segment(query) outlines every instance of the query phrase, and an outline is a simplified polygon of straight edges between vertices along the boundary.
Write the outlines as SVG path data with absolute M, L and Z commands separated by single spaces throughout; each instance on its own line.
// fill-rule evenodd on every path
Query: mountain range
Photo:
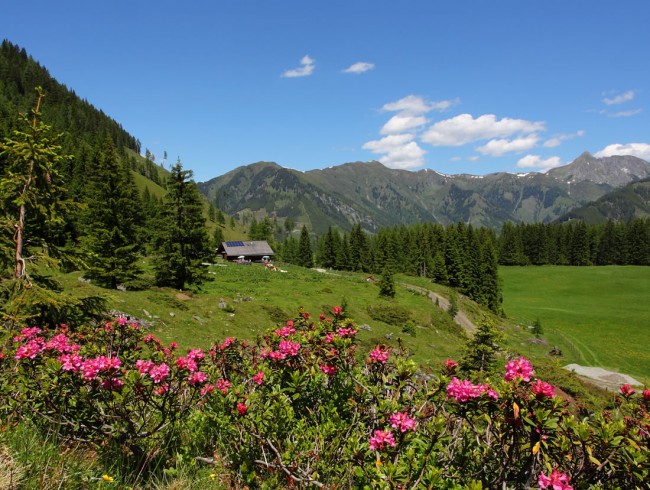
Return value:
M 304 223 L 318 234 L 323 233 L 330 224 L 346 231 L 358 222 L 366 230 L 372 232 L 383 226 L 429 221 L 445 224 L 461 222 L 497 229 L 506 221 L 519 222 L 551 222 L 565 219 L 568 215 L 624 186 L 650 177 L 650 163 L 632 156 L 616 156 L 597 158 L 585 151 L 570 164 L 541 173 L 514 174 L 502 172 L 479 176 L 465 174 L 447 175 L 428 169 L 417 171 L 390 169 L 376 161 L 348 163 L 328 168 L 303 172 L 286 168 L 272 162 L 259 162 L 239 167 L 223 175 L 197 184 L 202 193 L 226 212 L 241 218 L 247 215 L 260 219 L 267 216 L 282 220 L 289 219 L 298 224 Z M 596 215 L 592 212 L 581 215 Z

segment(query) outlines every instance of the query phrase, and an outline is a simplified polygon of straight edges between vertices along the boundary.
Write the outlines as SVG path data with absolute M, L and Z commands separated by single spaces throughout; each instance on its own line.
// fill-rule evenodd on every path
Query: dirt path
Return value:
M 617 391 L 623 384 L 629 384 L 635 386 L 642 386 L 642 383 L 630 376 L 622 373 L 618 373 L 598 367 L 593 367 L 583 366 L 576 364 L 569 364 L 563 368 L 575 373 L 579 377 L 605 390 Z
M 420 287 L 407 284 L 402 284 L 403 287 L 416 291 L 422 294 L 427 294 L 430 300 L 445 311 L 448 311 L 450 303 L 449 300 L 434 292 Z M 459 310 L 453 319 L 455 323 L 463 328 L 470 337 L 477 329 L 476 327 L 463 311 Z

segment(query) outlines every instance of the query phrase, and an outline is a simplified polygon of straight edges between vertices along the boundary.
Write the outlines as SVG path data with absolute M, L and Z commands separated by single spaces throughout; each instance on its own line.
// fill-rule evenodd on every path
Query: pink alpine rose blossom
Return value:
M 518 358 L 510 361 L 505 365 L 506 373 L 504 379 L 507 381 L 511 381 L 518 378 L 524 381 L 529 382 L 534 373 L 533 367 L 529 360 L 523 357 Z
M 293 356 L 297 355 L 301 347 L 301 344 L 286 340 L 280 341 L 278 346 L 281 352 L 286 355 Z
M 645 401 L 650 401 L 650 389 L 644 389 L 642 393 L 642 396 Z
M 165 380 L 169 375 L 169 366 L 163 362 L 162 364 L 152 367 L 149 371 L 149 375 L 155 384 L 158 384 Z
M 239 402 L 237 404 L 237 409 L 238 413 L 242 416 L 246 414 L 248 409 L 248 407 L 245 403 Z
M 333 311 L 334 315 L 338 316 L 341 315 L 342 311 L 343 311 L 341 306 L 337 306 L 333 308 Z
M 447 359 L 444 363 L 445 368 L 451 373 L 455 372 L 459 365 L 458 363 L 451 359 Z
M 195 372 L 193 372 L 188 378 L 188 383 L 193 386 L 204 383 L 207 379 L 207 375 L 203 372 L 199 371 Z
M 468 380 L 459 381 L 455 376 L 449 384 L 448 384 L 446 389 L 448 397 L 455 399 L 458 403 L 463 403 L 480 397 L 484 394 L 494 399 L 498 399 L 498 394 L 487 385 L 481 384 L 474 385 Z
M 531 383 L 531 389 L 534 395 L 540 398 L 545 397 L 553 398 L 555 395 L 555 388 L 550 384 L 539 379 L 538 378 L 535 382 Z
M 208 385 L 203 386 L 200 392 L 201 396 L 205 396 L 210 395 L 214 392 L 215 388 L 215 386 L 210 384 Z
M 569 477 L 565 474 L 567 473 L 562 473 L 554 469 L 548 477 L 544 473 L 540 473 L 538 480 L 538 484 L 541 489 L 551 488 L 553 490 L 574 490 L 570 483 Z
M 220 379 L 216 381 L 215 386 L 216 388 L 220 390 L 223 395 L 227 394 L 228 390 L 231 386 L 231 384 L 228 380 Z
M 630 384 L 625 384 L 620 387 L 620 393 L 626 398 L 628 398 L 633 395 L 636 391 L 634 388 L 632 388 Z
M 252 377 L 253 381 L 259 385 L 262 385 L 264 381 L 264 379 L 265 373 L 262 371 L 260 371 Z
M 277 329 L 273 332 L 279 337 L 284 338 L 288 337 L 296 332 L 295 328 L 292 327 L 287 325 L 279 329 Z
M 399 429 L 403 433 L 409 430 L 415 430 L 416 421 L 408 416 L 407 412 L 398 412 L 390 416 L 390 421 L 392 428 Z
M 322 364 L 319 367 L 322 372 L 326 374 L 330 377 L 334 376 L 338 370 L 337 366 Z
M 390 353 L 387 349 L 385 349 L 381 346 L 377 346 L 369 355 L 370 359 L 372 363 L 378 362 L 382 364 L 386 363 L 389 357 Z
M 384 431 L 380 430 L 375 430 L 373 436 L 369 440 L 369 445 L 371 450 L 383 450 L 387 446 L 395 447 L 396 444 L 392 432 L 388 430 Z
M 75 373 L 80 371 L 83 362 L 83 358 L 76 354 L 63 354 L 58 359 L 62 364 L 62 370 Z
M 151 369 L 155 366 L 154 362 L 150 360 L 146 360 L 138 359 L 135 364 L 135 368 L 139 371 L 140 375 L 144 375 L 148 374 Z

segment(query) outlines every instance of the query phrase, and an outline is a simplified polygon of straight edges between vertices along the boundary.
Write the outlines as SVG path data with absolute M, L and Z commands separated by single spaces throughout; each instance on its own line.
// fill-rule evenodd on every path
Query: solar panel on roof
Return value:
M 237 247 L 244 246 L 244 245 L 243 241 L 232 241 L 228 242 L 225 242 L 226 245 L 230 247 Z

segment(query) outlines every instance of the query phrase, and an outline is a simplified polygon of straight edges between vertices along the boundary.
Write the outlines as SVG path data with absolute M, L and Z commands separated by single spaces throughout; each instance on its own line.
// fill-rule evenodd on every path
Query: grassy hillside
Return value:
M 650 348 L 648 341 L 650 334 L 650 311 L 647 306 L 650 290 L 649 271 L 647 267 L 622 266 L 578 267 L 545 266 L 541 267 L 504 267 L 499 270 L 503 279 L 504 309 L 511 318 L 524 326 L 531 325 L 538 317 L 544 328 L 544 336 L 551 344 L 560 346 L 564 354 L 563 364 L 573 362 L 585 365 L 596 366 L 632 375 L 643 382 L 650 381 Z
M 427 297 L 398 286 L 396 300 L 390 301 L 378 298 L 378 285 L 366 281 L 364 275 L 347 273 L 328 274 L 293 266 L 281 266 L 286 272 L 267 272 L 261 264 L 243 265 L 220 263 L 210 268 L 212 282 L 204 284 L 200 290 L 180 293 L 172 289 L 156 288 L 145 291 L 111 291 L 94 287 L 78 280 L 78 273 L 63 276 L 67 288 L 87 293 L 89 288 L 108 299 L 111 307 L 151 322 L 153 331 L 165 341 L 177 341 L 183 347 L 207 347 L 215 341 L 231 336 L 252 340 L 267 329 L 296 316 L 300 306 L 313 315 L 330 312 L 333 307 L 347 302 L 346 313 L 361 325 L 369 325 L 359 333 L 361 348 L 374 346 L 378 343 L 397 345 L 398 336 L 403 340 L 403 345 L 413 353 L 415 361 L 426 366 L 457 355 L 465 341 L 465 335 L 446 313 L 432 303 Z M 403 311 L 413 323 L 412 333 L 402 333 L 404 322 L 398 321 L 394 325 L 371 317 L 368 306 L 375 310 L 385 308 L 384 317 Z M 400 283 L 405 278 L 399 277 L 396 282 Z M 428 287 L 435 286 L 426 280 Z

